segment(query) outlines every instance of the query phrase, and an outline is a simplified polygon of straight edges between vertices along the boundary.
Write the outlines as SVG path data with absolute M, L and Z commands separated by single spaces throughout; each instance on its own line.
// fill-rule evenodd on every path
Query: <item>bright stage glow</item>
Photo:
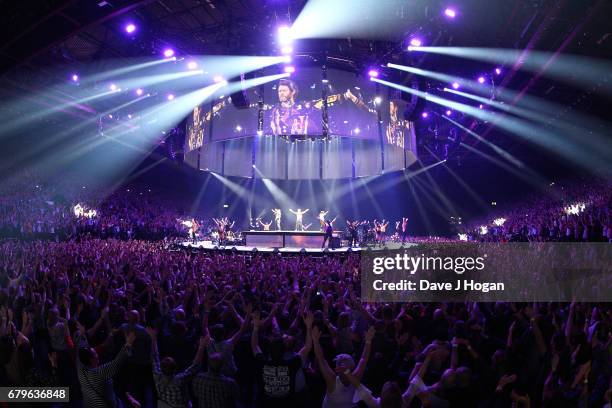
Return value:
M 444 12 L 445 16 L 446 16 L 450 18 L 455 18 L 457 13 L 455 9 L 448 7 L 450 8 L 446 8 Z
M 493 224 L 497 226 L 503 226 L 506 221 L 506 219 L 504 218 L 497 218 L 493 220 Z
M 502 72 L 503 71 L 499 68 L 496 68 L 495 71 L 496 75 L 500 75 Z
M 293 52 L 293 48 L 290 46 L 286 45 L 281 48 L 281 53 L 285 55 L 290 54 Z
M 136 95 L 141 96 L 143 93 L 143 89 L 139 88 L 136 91 Z
M 288 66 L 284 67 L 284 72 L 287 73 L 294 73 L 295 71 L 295 67 L 293 66 Z
M 168 94 L 167 96 L 167 100 L 170 101 L 174 100 L 175 96 L 172 94 Z
M 422 41 L 418 38 L 412 38 L 410 42 L 410 46 L 413 47 L 420 47 L 422 45 Z
M 451 116 L 452 112 L 451 110 L 446 110 L 446 112 L 445 112 L 447 116 Z
M 235 128 L 235 130 L 239 132 L 242 131 L 242 127 L 239 125 L 238 124 Z
M 110 84 L 109 89 L 112 91 L 116 91 L 118 89 L 116 84 L 112 83 L 114 84 Z
M 213 77 L 213 81 L 216 83 L 220 83 L 224 81 L 224 78 L 222 76 L 218 75 L 217 75 Z
M 136 29 L 136 26 L 134 24 L 130 23 L 125 26 L 125 31 L 129 34 L 133 33 Z
M 482 76 L 480 76 L 480 78 L 479 76 L 477 80 L 479 82 L 477 83 L 484 84 L 485 80 L 486 79 Z
M 280 26 L 277 31 L 278 39 L 279 42 L 283 47 L 292 43 L 291 29 L 287 26 Z
M 454 89 L 458 89 L 460 86 L 458 82 L 453 82 L 452 84 L 452 88 Z
M 196 61 L 189 61 L 187 65 L 187 66 L 189 70 L 193 70 L 197 68 L 198 65 Z
M 485 225 L 483 225 L 479 227 L 479 231 L 480 235 L 486 235 L 488 232 L 488 227 Z
M 382 102 L 382 98 L 379 96 L 378 96 L 374 98 L 374 102 L 377 106 L 378 105 Z
M 79 76 L 77 74 L 73 74 L 72 77 L 72 81 L 77 82 L 79 80 Z
M 165 49 L 163 52 L 164 57 L 168 58 L 173 57 L 175 53 L 173 49 L 167 48 L 169 49 Z
M 371 68 L 368 72 L 368 76 L 371 78 L 375 78 L 379 76 L 379 74 L 378 70 L 372 69 Z
M 423 117 L 421 118 L 427 118 L 428 116 L 428 112 L 422 112 L 421 116 Z
M 460 241 L 467 241 L 468 239 L 468 238 L 467 234 L 463 233 L 459 233 L 458 236 Z
M 583 203 L 578 203 L 570 205 L 564 208 L 565 213 L 569 215 L 576 215 L 584 211 L 586 207 L 587 206 Z

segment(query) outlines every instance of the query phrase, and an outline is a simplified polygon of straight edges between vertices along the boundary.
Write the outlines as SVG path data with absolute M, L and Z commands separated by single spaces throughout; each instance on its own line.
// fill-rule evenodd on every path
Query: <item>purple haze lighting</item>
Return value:
M 500 68 L 496 68 L 495 71 L 496 74 L 499 75 L 500 75 L 502 71 L 501 70 Z
M 373 69 L 372 69 L 368 71 L 368 76 L 371 78 L 377 78 L 379 76 L 379 72 L 377 70 Z
M 140 96 L 143 94 L 143 90 L 140 88 L 139 87 L 136 91 L 136 93 L 139 97 Z
M 71 78 L 72 78 L 72 81 L 77 82 L 79 80 L 79 76 L 77 74 L 73 74 Z
M 136 29 L 136 26 L 132 23 L 130 23 L 125 26 L 125 31 L 129 34 L 133 33 Z
M 449 116 L 453 113 L 452 112 L 451 110 L 447 110 L 446 113 L 447 116 Z
M 485 82 L 485 78 L 483 76 L 479 76 L 481 77 L 477 77 L 479 78 L 477 79 L 480 84 L 483 84 Z
M 174 50 L 169 48 L 163 51 L 163 55 L 167 58 L 174 56 Z
M 418 38 L 412 38 L 410 42 L 410 46 L 415 47 L 420 47 L 422 45 L 422 41 Z
M 458 82 L 453 82 L 452 85 L 453 89 L 458 89 L 460 86 Z
M 167 96 L 167 100 L 170 101 L 171 101 L 176 97 L 172 94 L 168 94 Z
M 294 73 L 295 71 L 295 67 L 293 66 L 288 66 L 284 67 L 284 72 L 287 73 Z
M 448 7 L 450 8 L 446 8 L 444 12 L 445 15 L 450 18 L 455 18 L 456 16 L 456 10 L 452 8 Z
M 421 116 L 423 117 L 421 118 L 426 118 L 428 117 L 428 113 L 427 112 L 423 112 Z

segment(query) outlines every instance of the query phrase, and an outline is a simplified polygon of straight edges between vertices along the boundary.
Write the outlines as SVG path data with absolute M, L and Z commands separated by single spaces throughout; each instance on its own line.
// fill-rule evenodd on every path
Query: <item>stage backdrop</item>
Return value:
M 279 179 L 331 179 L 370 176 L 403 169 L 416 161 L 416 144 L 413 123 L 403 119 L 405 104 L 396 93 L 387 88 L 349 72 L 337 70 L 327 70 L 325 77 L 321 68 L 301 68 L 290 77 L 247 90 L 249 108 L 236 110 L 228 96 L 195 107 L 187 122 L 187 135 L 185 145 L 185 161 L 195 167 L 220 173 L 227 176 L 260 177 Z M 260 171 L 255 172 L 253 165 Z

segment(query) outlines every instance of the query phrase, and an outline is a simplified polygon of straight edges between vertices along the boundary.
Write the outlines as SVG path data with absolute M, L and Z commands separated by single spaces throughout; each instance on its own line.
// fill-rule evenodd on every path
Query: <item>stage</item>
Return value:
M 321 231 L 268 231 L 253 230 L 242 232 L 246 246 L 257 247 L 288 248 L 295 248 L 299 249 L 304 248 L 320 249 L 324 240 L 325 233 Z M 332 242 L 329 244 L 330 248 L 339 248 L 340 244 L 337 231 L 332 234 Z
M 334 249 L 320 248 L 320 245 L 318 248 L 292 247 L 251 246 L 249 245 L 235 245 L 231 244 L 223 246 L 219 246 L 211 241 L 206 240 L 204 241 L 197 241 L 194 243 L 191 241 L 186 241 L 179 244 L 182 248 L 188 248 L 213 251 L 235 251 L 243 253 L 253 253 L 255 249 L 259 253 L 272 253 L 274 252 L 286 254 L 294 254 L 305 253 L 310 255 L 323 254 L 327 252 L 332 253 L 338 253 L 359 252 L 363 249 L 359 247 L 343 247 Z

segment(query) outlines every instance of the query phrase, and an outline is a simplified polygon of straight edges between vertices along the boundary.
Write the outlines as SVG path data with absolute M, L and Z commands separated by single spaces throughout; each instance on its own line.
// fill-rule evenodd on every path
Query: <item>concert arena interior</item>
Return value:
M 612 407 L 612 31 L 612 1 L 608 0 L 26 0 L 0 2 L 0 408 L 16 406 L 90 408 L 397 408 Z

